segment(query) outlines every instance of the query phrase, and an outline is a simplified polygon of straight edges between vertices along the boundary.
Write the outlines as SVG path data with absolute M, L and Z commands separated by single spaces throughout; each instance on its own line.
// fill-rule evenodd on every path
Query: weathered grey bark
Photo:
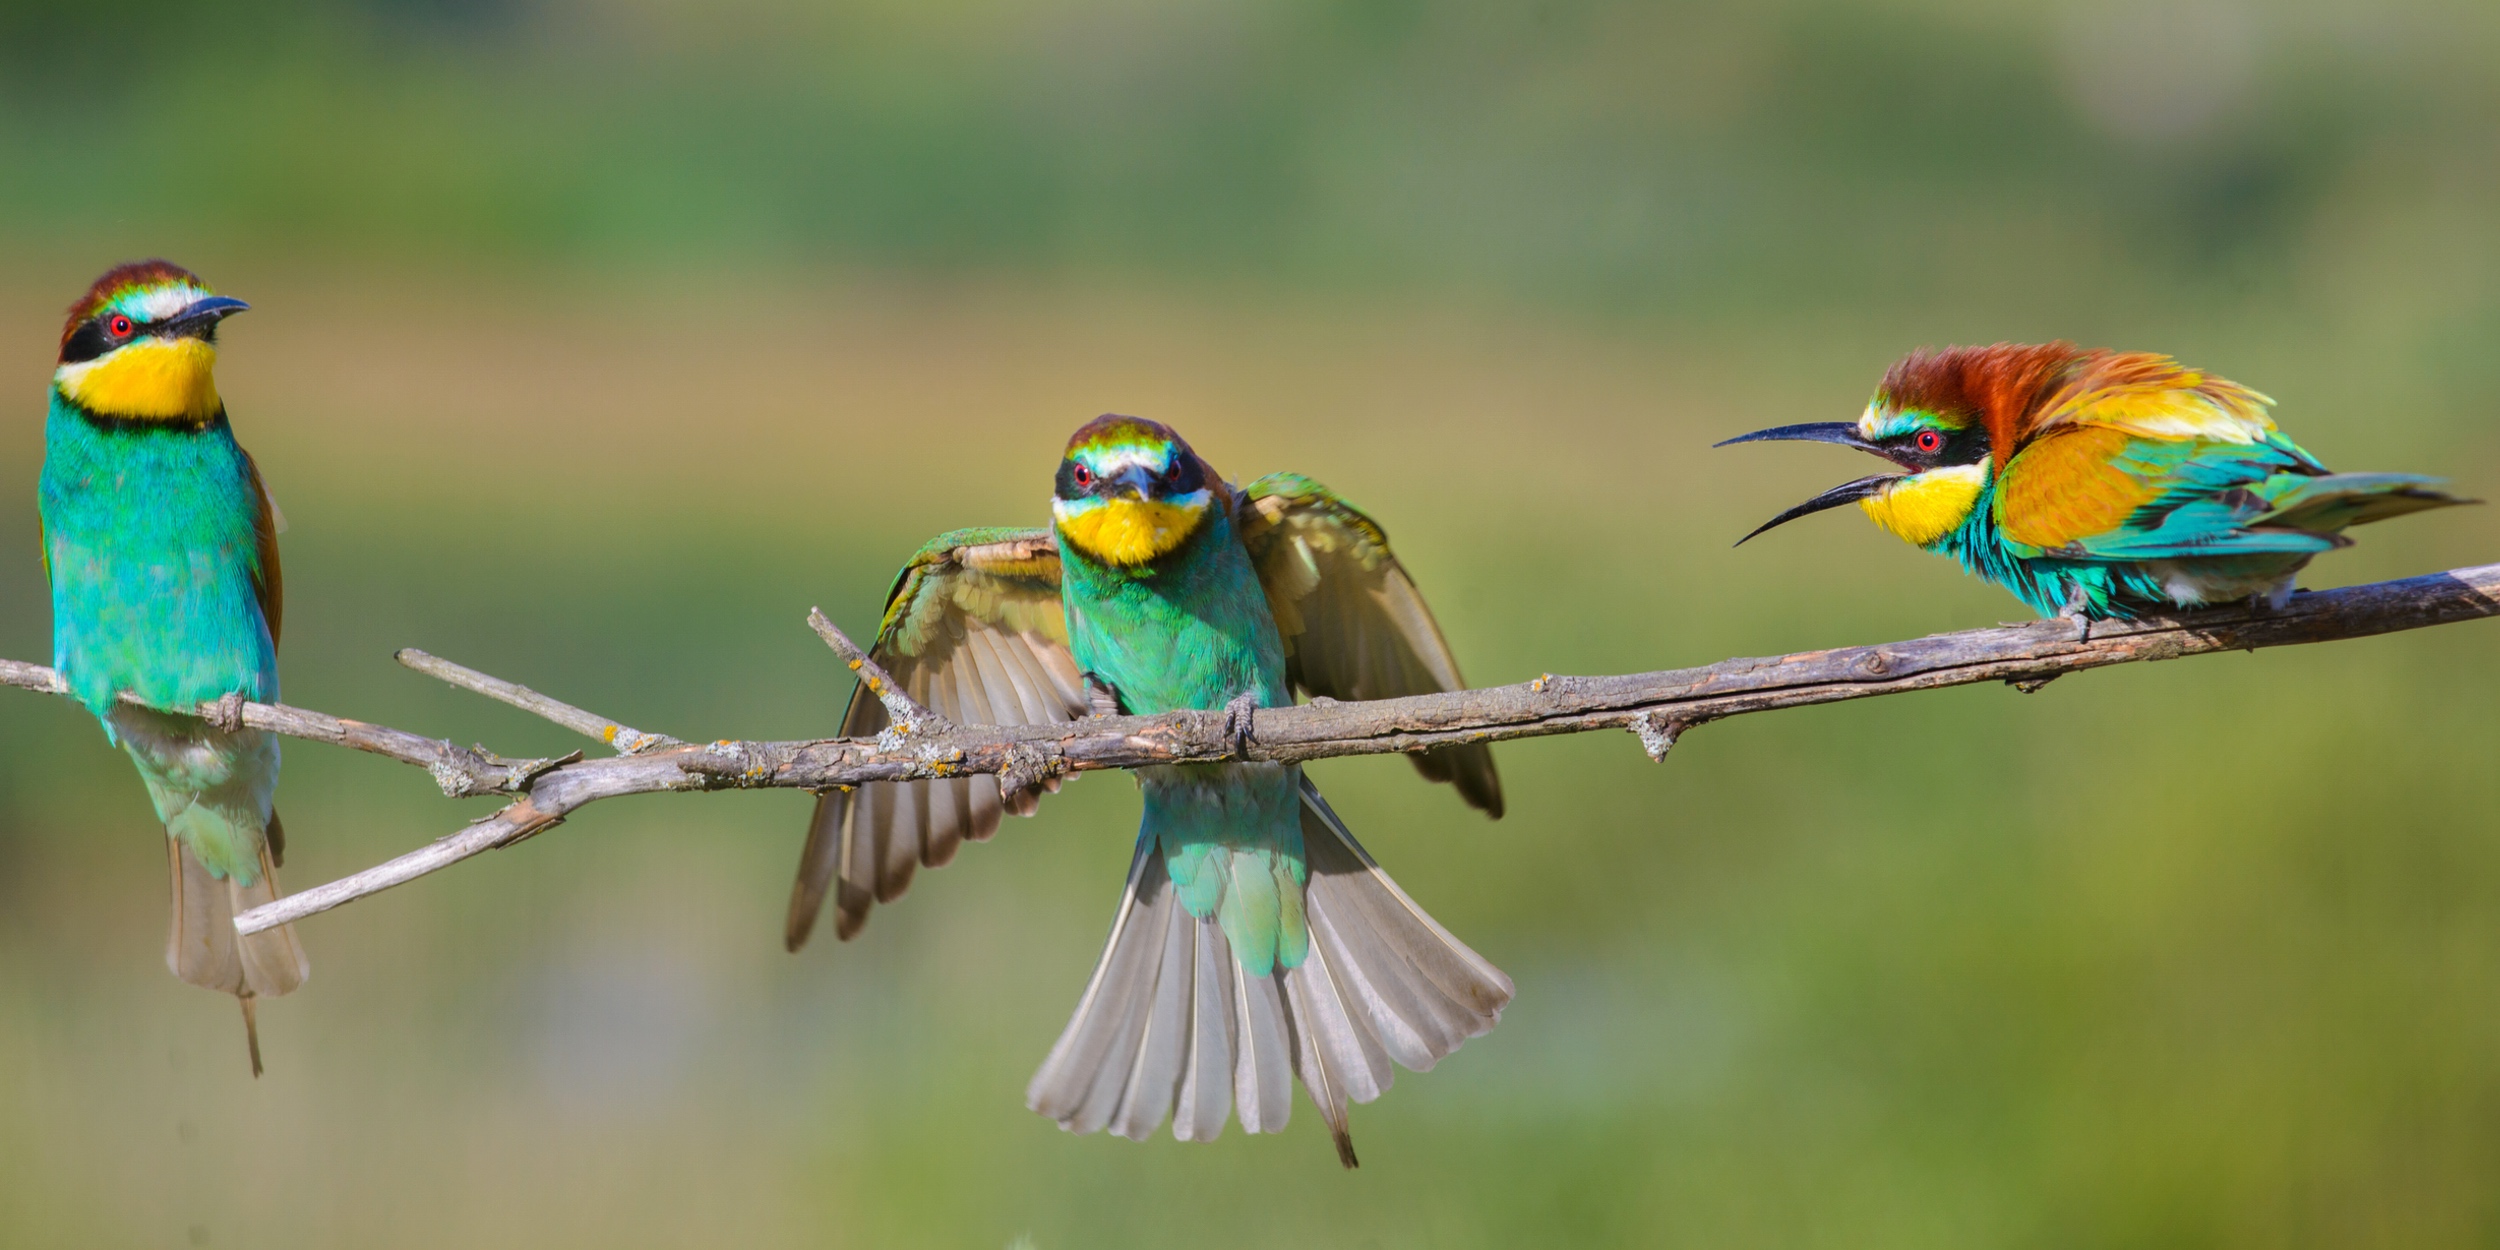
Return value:
M 1605 729 L 1630 729 L 1656 759 L 1690 726 L 1744 713 L 1985 681 L 2003 681 L 2029 690 L 2063 674 L 2113 664 L 2360 637 L 2500 615 L 2500 564 L 2296 596 L 2280 611 L 2229 610 L 2133 622 L 2040 621 L 1875 645 L 1723 662 L 1699 668 L 1605 677 L 1544 677 L 1517 685 L 1361 703 L 1321 703 L 1256 711 L 1249 743 L 1237 749 L 1222 710 L 1008 728 L 952 725 L 913 705 L 818 613 L 809 621 L 853 667 L 879 682 L 898 724 L 920 726 L 870 739 L 685 744 L 630 729 L 509 683 L 418 653 L 402 652 L 402 662 L 630 750 L 612 758 L 514 760 L 393 729 L 278 705 L 243 704 L 244 725 L 363 750 L 428 769 L 446 795 L 511 794 L 516 801 L 483 821 L 375 868 L 277 900 L 236 918 L 245 935 L 316 914 L 549 828 L 587 803 L 630 794 L 693 790 L 826 787 L 993 772 L 1012 786 L 1030 786 L 1051 773 L 1238 758 L 1295 761 Z M 0 660 L 0 684 L 66 695 L 60 675 L 42 666 Z

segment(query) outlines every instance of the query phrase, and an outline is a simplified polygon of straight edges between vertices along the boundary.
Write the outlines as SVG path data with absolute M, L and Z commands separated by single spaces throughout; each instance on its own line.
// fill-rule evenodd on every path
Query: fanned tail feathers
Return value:
M 1289 1118 L 1292 1075 L 1311 1092 L 1345 1166 L 1357 1166 L 1348 1128 L 1348 1104 L 1373 1101 L 1393 1083 L 1391 1061 L 1424 1072 L 1466 1040 L 1492 1029 L 1514 989 L 1508 978 L 1432 920 L 1379 869 L 1305 777 L 1301 783 L 1301 817 L 1309 874 L 1304 903 L 1311 936 L 1309 957 L 1291 970 L 1256 978 L 1242 972 L 1216 919 L 1191 917 L 1179 903 L 1155 840 L 1143 838 L 1103 957 L 1068 1026 L 1028 1088 L 1028 1105 L 1076 1133 L 1099 1131 L 1142 1140 L 1170 1116 L 1176 1139 L 1211 1140 L 1235 1110 L 1246 1132 L 1280 1132 Z

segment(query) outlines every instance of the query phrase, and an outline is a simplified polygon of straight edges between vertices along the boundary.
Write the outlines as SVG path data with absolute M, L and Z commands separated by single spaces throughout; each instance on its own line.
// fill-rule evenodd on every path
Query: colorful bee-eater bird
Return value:
M 276 515 L 253 459 L 236 442 L 213 378 L 217 326 L 247 305 L 213 293 L 196 276 L 165 261 L 121 265 L 102 276 L 69 313 L 51 389 L 39 509 L 54 615 L 54 663 L 70 687 L 135 763 L 166 832 L 173 897 L 166 960 L 181 979 L 240 999 L 254 1074 L 261 1071 L 254 1000 L 289 993 L 308 976 L 308 962 L 290 927 L 240 939 L 231 923 L 237 912 L 275 899 L 284 833 L 272 806 L 280 753 L 270 734 L 189 714 L 203 702 L 275 701 L 279 691 L 275 655 L 282 603 Z
M 1296 692 L 1354 701 L 1461 688 L 1463 679 L 1433 618 L 1374 522 L 1308 478 L 1280 473 L 1235 489 L 1166 426 L 1112 414 L 1077 430 L 1058 469 L 1050 530 L 964 529 L 937 538 L 912 558 L 893 585 L 874 653 L 908 694 L 958 722 L 1012 725 L 1071 721 L 1097 712 L 1232 711 L 1290 705 Z M 1297 1075 L 1319 1108 L 1345 1166 L 1354 1167 L 1347 1103 L 1371 1101 L 1392 1083 L 1391 1059 L 1418 1072 L 1494 1025 L 1514 989 L 1506 976 L 1435 923 L 1377 867 L 1297 765 L 1242 762 L 1138 769 L 1145 809 L 1125 893 L 1102 958 L 1066 1029 L 1028 1088 L 1028 1105 L 1071 1130 L 1145 1139 L 1169 1116 L 1180 1140 L 1212 1140 L 1235 1108 L 1246 1132 L 1281 1131 Z M 1031 814 L 1038 794 L 1003 795 L 994 776 L 829 791 L 820 798 L 794 888 L 786 937 L 796 951 L 833 888 L 838 936 L 856 934 L 873 902 L 899 897 L 917 865 L 944 865 L 964 840 L 990 837 L 1003 811 Z M 1439 747 L 1412 757 L 1419 770 L 1497 818 L 1503 799 L 1488 747 Z M 854 692 L 843 734 L 873 735 L 890 723 L 880 702 Z
M 2350 526 L 2466 501 L 2436 489 L 2440 479 L 2397 473 L 2335 474 L 2276 429 L 2264 395 L 2156 354 L 2086 350 L 2059 342 L 1917 351 L 1892 366 L 1859 421 L 1778 426 L 1725 441 L 1809 440 L 1845 444 L 1890 460 L 1898 469 L 1843 484 L 1776 516 L 1739 542 L 1801 516 L 1852 502 L 1888 531 L 1925 550 L 1951 555 L 1971 573 L 2004 587 L 2042 614 L 2116 619 L 2251 599 L 2282 607 L 2298 573 L 2315 554 L 2351 543 L 2341 532 Z

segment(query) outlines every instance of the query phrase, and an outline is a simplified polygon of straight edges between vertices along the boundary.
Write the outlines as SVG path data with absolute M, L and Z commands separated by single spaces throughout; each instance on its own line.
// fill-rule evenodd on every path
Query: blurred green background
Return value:
M 110 262 L 164 253 L 256 305 L 226 333 L 220 385 L 287 512 L 287 700 L 524 754 L 570 749 L 560 731 L 397 670 L 390 650 L 417 644 L 645 727 L 689 737 L 829 734 L 848 684 L 801 622 L 811 603 L 864 632 L 900 557 L 944 527 L 1039 521 L 1065 433 L 1104 409 L 1170 420 L 1231 476 L 1306 470 L 1383 518 L 1477 682 L 1650 669 L 1995 623 L 2019 606 L 1845 514 L 1727 548 L 1759 519 L 1859 469 L 1838 451 L 1707 446 L 1759 425 L 1852 417 L 1886 362 L 1914 345 L 2055 337 L 2170 352 L 2276 395 L 2286 427 L 2335 467 L 2449 473 L 2468 495 L 2500 492 L 2500 11 L 2483 0 L 2179 0 L 2173 3 L 1005 0 L 969 4 L 476 0 L 57 3 L 0 1 L 0 371 L 0 655 L 50 655 L 32 492 L 58 311 Z M 159 838 L 130 768 L 68 702 L 0 691 L 0 1244 L 35 1246 L 1567 1246 L 2489 1246 L 2500 1239 L 2499 637 L 2464 625 L 2382 639 L 2100 672 L 2030 695 L 1976 688 L 1746 718 L 1694 732 L 1662 768 L 1617 734 L 1503 747 L 1512 816 L 1490 825 L 1378 758 L 1316 766 L 1342 813 L 1411 892 L 1519 983 L 1502 1027 L 1355 1116 L 1364 1169 L 1342 1175 L 1306 1102 L 1284 1137 L 1148 1144 L 1064 1135 L 1020 1099 L 1097 956 L 1135 828 L 1134 786 L 1093 776 L 879 913 L 860 941 L 783 954 L 779 920 L 808 802 L 799 794 L 648 798 L 592 808 L 553 834 L 302 925 L 315 980 L 262 1013 L 269 1076 L 249 1079 L 231 1003 L 165 975 Z M 379 862 L 482 813 L 395 764 L 293 743 L 283 792 L 297 889 Z M 2310 572 L 2313 587 L 2500 559 L 2500 517 L 2485 508 L 2378 526 Z

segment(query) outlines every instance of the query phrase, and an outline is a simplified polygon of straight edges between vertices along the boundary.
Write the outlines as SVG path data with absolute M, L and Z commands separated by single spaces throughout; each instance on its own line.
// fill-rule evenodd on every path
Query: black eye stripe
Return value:
M 1175 451 L 1158 472 L 1143 464 L 1135 465 L 1136 470 L 1152 473 L 1153 486 L 1149 493 L 1160 499 L 1189 494 L 1207 487 L 1207 473 L 1203 465 L 1183 448 Z M 1106 479 L 1092 468 L 1072 457 L 1063 460 L 1056 474 L 1055 489 L 1059 498 L 1073 500 L 1092 494 Z
M 79 363 L 99 357 L 118 345 L 99 319 L 91 319 L 78 327 L 63 344 L 60 356 L 60 364 Z
M 1974 463 L 1987 455 L 1988 441 L 1984 427 L 1975 424 L 1963 427 L 1922 426 L 1900 431 L 1878 441 L 1892 457 L 1909 469 L 1919 471 L 1944 465 Z

